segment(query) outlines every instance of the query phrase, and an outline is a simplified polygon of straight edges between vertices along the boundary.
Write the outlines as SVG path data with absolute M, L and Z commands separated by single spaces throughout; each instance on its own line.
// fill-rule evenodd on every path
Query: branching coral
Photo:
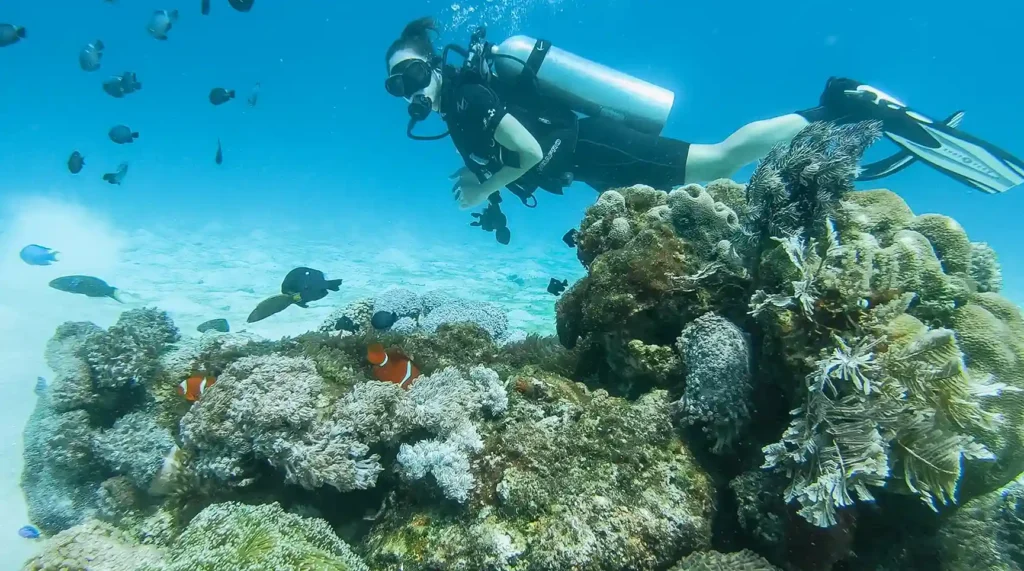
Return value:
M 424 571 L 434 569 L 511 571 L 515 569 L 591 569 L 598 571 L 665 568 L 686 552 L 709 547 L 712 503 L 708 479 L 672 431 L 668 394 L 662 390 L 647 394 L 635 402 L 609 397 L 602 390 L 590 395 L 583 387 L 558 378 L 530 377 L 517 380 L 531 396 L 513 395 L 500 421 L 482 433 L 484 449 L 469 467 L 478 482 L 462 510 L 456 512 L 423 502 L 401 504 L 384 512 L 367 541 L 367 557 L 373 568 Z M 450 469 L 457 465 L 431 461 L 424 453 L 422 467 Z M 440 452 L 433 444 L 418 452 Z M 437 455 L 438 460 L 452 457 L 448 451 Z
M 175 445 L 169 430 L 158 425 L 148 413 L 136 412 L 120 418 L 113 427 L 97 435 L 94 440 L 94 446 L 97 454 L 111 471 L 127 476 L 134 485 L 143 490 L 148 489 L 153 479 L 163 465 L 165 458 Z
M 349 428 L 318 420 L 318 400 L 323 391 L 323 383 L 310 360 L 271 355 L 262 357 L 246 357 L 235 362 L 181 421 L 181 434 L 185 444 L 199 452 L 194 468 L 201 474 L 223 482 L 243 485 L 251 482 L 249 462 L 251 458 L 261 458 L 284 471 L 288 481 L 313 489 L 328 484 L 342 491 L 372 487 L 381 468 L 376 455 L 369 454 L 368 447 L 354 439 Z
M 83 348 L 83 353 L 92 370 L 96 387 L 103 389 L 115 389 L 151 378 L 157 369 L 159 356 L 169 344 L 175 342 L 179 337 L 178 330 L 165 312 L 150 308 L 125 311 L 115 324 L 103 333 L 90 338 Z
M 427 430 L 437 437 L 412 444 L 402 444 L 397 459 L 400 473 L 408 480 L 419 480 L 431 473 L 445 497 L 465 503 L 476 481 L 470 470 L 469 455 L 482 451 L 483 444 L 475 423 L 484 409 L 494 416 L 504 413 L 508 405 L 508 397 L 495 371 L 481 367 L 474 367 L 467 378 L 455 369 L 449 368 L 418 380 L 399 405 L 398 418 L 409 426 Z

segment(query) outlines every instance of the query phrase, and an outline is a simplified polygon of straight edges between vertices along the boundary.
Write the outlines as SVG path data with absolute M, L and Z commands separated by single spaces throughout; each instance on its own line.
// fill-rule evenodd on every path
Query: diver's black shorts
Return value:
M 600 192 L 609 189 L 641 184 L 664 190 L 684 184 L 686 165 L 690 143 L 670 138 L 646 134 L 629 128 L 611 119 L 595 117 L 586 117 L 579 120 L 577 145 L 574 154 L 573 180 L 587 184 Z

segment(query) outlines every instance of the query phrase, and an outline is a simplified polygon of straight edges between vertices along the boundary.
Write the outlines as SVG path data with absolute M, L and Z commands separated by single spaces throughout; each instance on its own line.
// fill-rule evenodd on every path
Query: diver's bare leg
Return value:
M 808 120 L 800 114 L 793 113 L 782 116 L 750 123 L 742 127 L 720 143 L 708 145 L 702 144 L 692 144 L 689 149 L 685 172 L 685 183 L 700 183 L 722 178 L 728 178 L 741 168 L 764 157 L 776 144 L 790 141 L 805 127 L 809 124 Z

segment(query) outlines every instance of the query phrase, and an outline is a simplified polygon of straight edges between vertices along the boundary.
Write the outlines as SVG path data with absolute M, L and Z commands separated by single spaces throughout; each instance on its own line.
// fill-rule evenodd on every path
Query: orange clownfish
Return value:
M 177 392 L 189 401 L 195 401 L 199 399 L 206 390 L 216 382 L 215 376 L 209 376 L 202 374 L 194 374 L 179 384 L 177 388 Z
M 373 366 L 373 374 L 378 380 L 397 384 L 404 389 L 408 389 L 420 374 L 419 369 L 412 363 L 410 359 L 400 352 L 396 351 L 386 351 L 382 344 L 376 343 L 369 346 L 367 352 L 367 358 Z

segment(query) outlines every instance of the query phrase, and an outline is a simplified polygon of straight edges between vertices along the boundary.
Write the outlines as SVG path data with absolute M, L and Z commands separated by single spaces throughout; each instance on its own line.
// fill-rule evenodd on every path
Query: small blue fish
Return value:
M 38 395 L 42 395 L 46 391 L 48 384 L 45 378 L 40 375 L 37 379 L 34 391 Z
M 40 531 L 35 526 L 27 525 L 20 528 L 18 532 L 19 536 L 28 539 L 36 539 L 40 537 Z
M 30 265 L 44 266 L 49 265 L 53 262 L 58 261 L 57 257 L 59 253 L 46 247 L 34 244 L 30 244 L 22 249 L 19 254 L 21 259 L 26 263 Z

